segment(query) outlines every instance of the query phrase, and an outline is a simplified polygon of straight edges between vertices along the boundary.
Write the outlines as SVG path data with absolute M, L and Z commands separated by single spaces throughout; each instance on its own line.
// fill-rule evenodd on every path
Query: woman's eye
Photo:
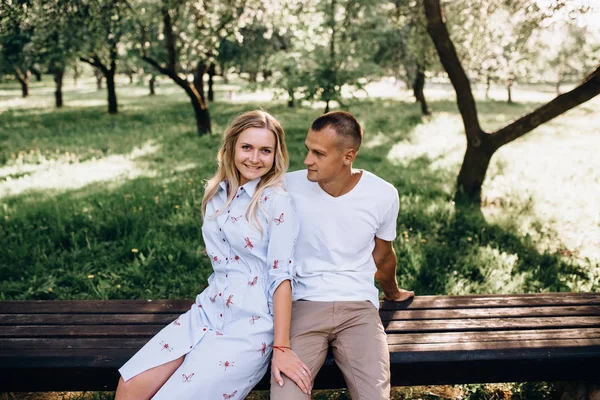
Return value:
M 250 146 L 249 145 L 243 145 L 240 147 L 244 150 L 246 150 L 250 149 Z
M 265 149 L 264 148 L 263 153 L 267 154 L 271 154 L 271 150 L 267 149 Z

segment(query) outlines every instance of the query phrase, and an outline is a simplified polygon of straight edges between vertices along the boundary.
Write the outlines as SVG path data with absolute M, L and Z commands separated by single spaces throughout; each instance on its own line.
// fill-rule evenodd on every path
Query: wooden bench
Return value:
M 587 380 L 600 382 L 600 293 L 452 296 L 419 296 L 410 303 L 398 306 L 383 304 L 380 313 L 388 334 L 393 386 L 412 385 L 528 381 Z M 0 301 L 0 392 L 11 391 L 114 390 L 119 376 L 116 370 L 159 330 L 189 308 L 191 301 L 175 300 L 139 301 Z M 344 388 L 343 378 L 330 357 L 316 380 L 315 388 Z M 268 381 L 265 377 L 256 389 L 267 389 Z

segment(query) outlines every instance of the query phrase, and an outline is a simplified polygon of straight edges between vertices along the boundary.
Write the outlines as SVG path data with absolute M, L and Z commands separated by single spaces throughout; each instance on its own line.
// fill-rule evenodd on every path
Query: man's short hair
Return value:
M 353 148 L 358 151 L 362 142 L 363 133 L 361 125 L 353 115 L 347 112 L 341 111 L 332 111 L 321 116 L 316 119 L 311 126 L 311 130 L 317 132 L 329 127 L 333 128 L 335 132 L 352 145 Z

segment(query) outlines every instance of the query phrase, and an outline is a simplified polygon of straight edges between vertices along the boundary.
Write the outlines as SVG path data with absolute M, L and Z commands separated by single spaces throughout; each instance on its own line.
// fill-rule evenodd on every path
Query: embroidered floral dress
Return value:
M 216 194 L 207 205 L 206 216 L 202 230 L 207 252 L 211 259 L 214 272 L 209 278 L 207 288 L 197 296 L 191 309 L 162 330 L 154 337 L 119 370 L 125 381 L 137 374 L 185 355 L 184 362 L 156 394 L 153 399 L 205 399 L 210 400 L 243 399 L 263 376 L 268 368 L 273 340 L 272 298 L 275 290 L 283 280 L 292 280 L 293 255 L 298 229 L 298 224 L 292 200 L 288 193 L 278 188 L 268 188 L 264 192 L 259 204 L 264 212 L 258 211 L 258 220 L 263 228 L 263 236 L 244 216 L 260 179 L 255 179 L 242 186 L 228 208 L 215 218 L 210 218 L 226 203 L 227 191 L 226 184 L 222 182 Z

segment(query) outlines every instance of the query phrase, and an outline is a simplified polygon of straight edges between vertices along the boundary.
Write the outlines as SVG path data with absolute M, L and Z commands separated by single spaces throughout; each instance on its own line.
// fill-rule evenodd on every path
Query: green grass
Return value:
M 123 299 L 192 298 L 204 287 L 211 270 L 202 242 L 200 206 L 203 181 L 215 171 L 215 157 L 225 125 L 236 113 L 260 107 L 269 111 L 284 124 L 291 157 L 291 170 L 302 168 L 305 134 L 310 123 L 322 110 L 308 107 L 290 110 L 281 102 L 226 102 L 226 85 L 217 86 L 217 100 L 210 109 L 215 134 L 197 137 L 192 110 L 182 91 L 163 80 L 155 97 L 147 96 L 145 87 L 121 83 L 118 89 L 120 112 L 114 116 L 106 114 L 105 91 L 96 92 L 90 79 L 77 88 L 67 84 L 65 91 L 66 108 L 54 110 L 51 81 L 47 81 L 33 84 L 30 99 L 20 99 L 18 84 L 0 83 L 0 155 L 0 299 Z M 596 291 L 600 290 L 600 214 L 596 199 L 600 198 L 600 165 L 594 150 L 600 148 L 598 100 L 585 104 L 500 150 L 493 159 L 484 187 L 482 208 L 457 207 L 453 202 L 454 183 L 465 147 L 460 118 L 450 92 L 447 98 L 430 102 L 435 115 L 423 119 L 416 104 L 400 100 L 371 98 L 350 102 L 349 111 L 357 115 L 365 127 L 365 142 L 355 167 L 368 169 L 397 186 L 402 200 L 395 246 L 398 257 L 398 280 L 403 288 L 414 289 L 419 295 L 442 294 Z M 478 110 L 483 126 L 490 131 L 540 104 L 518 103 L 511 105 L 496 101 L 478 101 Z M 408 394 L 398 394 L 398 398 L 410 398 Z

